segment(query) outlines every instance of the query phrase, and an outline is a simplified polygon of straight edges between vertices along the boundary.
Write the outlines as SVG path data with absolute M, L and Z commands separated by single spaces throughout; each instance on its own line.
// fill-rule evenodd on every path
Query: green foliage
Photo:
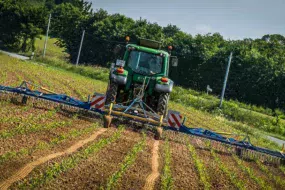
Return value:
M 171 172 L 171 166 L 170 168 L 171 162 L 171 153 L 170 149 L 169 142 L 168 140 L 165 141 L 164 150 L 165 160 L 161 182 L 162 186 L 161 187 L 162 190 L 168 190 L 173 189 L 173 178 Z
M 39 4 L 34 4 L 26 0 L 17 1 L 15 0 L 7 0 L 3 1 L 0 1 L 0 41 L 2 41 L 5 47 L 23 51 L 24 52 L 30 50 L 30 49 L 35 50 L 35 39 L 42 33 L 46 20 L 46 11 L 44 7 Z
M 37 61 L 39 62 L 46 63 L 48 67 L 49 66 L 56 67 L 69 71 L 80 74 L 80 75 L 103 81 L 106 82 L 108 81 L 109 73 L 109 69 L 101 67 L 95 66 L 85 66 L 81 65 L 76 67 L 77 66 L 68 63 L 62 60 L 54 58 L 48 58 L 42 59 L 44 58 L 38 58 Z

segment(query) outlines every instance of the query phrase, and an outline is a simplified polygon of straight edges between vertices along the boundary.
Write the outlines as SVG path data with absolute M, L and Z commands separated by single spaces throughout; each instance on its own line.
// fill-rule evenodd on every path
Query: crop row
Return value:
M 268 190 L 272 189 L 272 187 L 267 184 L 263 179 L 255 175 L 255 173 L 252 168 L 248 167 L 244 162 L 245 161 L 243 161 L 234 154 L 232 154 L 232 156 L 234 160 L 237 164 L 240 169 L 244 172 L 254 181 L 259 185 L 261 189 Z
M 4 83 L 7 77 L 7 73 L 3 71 L 2 67 L 0 70 L 0 85 Z
M 60 144 L 68 140 L 76 138 L 82 135 L 90 133 L 92 131 L 98 127 L 98 125 L 96 124 L 91 125 L 91 126 L 80 130 L 74 129 L 65 134 L 61 134 L 58 136 L 52 139 L 48 142 L 40 142 L 36 145 L 32 147 L 27 148 L 23 148 L 18 151 L 9 151 L 2 155 L 0 155 L 0 164 L 4 163 L 6 161 L 14 158 L 18 158 L 22 156 L 29 155 L 30 155 L 38 150 L 44 150 L 52 148 L 56 145 Z
M 200 184 L 202 184 L 206 190 L 211 189 L 211 187 L 210 180 L 205 167 L 202 161 L 198 156 L 196 152 L 195 147 L 189 143 L 188 145 L 188 149 L 190 153 L 190 155 L 194 162 L 196 170 L 198 171 L 200 180 Z
M 284 173 L 285 176 L 285 167 L 284 166 L 280 166 L 280 170 Z
M 168 139 L 167 138 L 164 144 L 164 162 L 163 173 L 161 179 L 161 189 L 165 190 L 169 190 L 173 188 L 173 182 L 174 182 L 171 171 L 171 166 L 170 166 L 172 161 L 171 160 L 171 152 Z
M 262 163 L 258 160 L 256 159 L 255 161 L 256 163 L 262 172 L 263 171 L 267 175 L 269 179 L 274 181 L 276 185 L 278 185 L 282 187 L 283 188 L 285 188 L 285 183 L 284 179 L 283 179 L 279 176 L 274 175 L 267 167 L 267 166 Z
M 15 117 L 15 115 L 8 117 L 4 117 L 4 116 L 0 118 L 0 124 L 3 123 L 8 123 L 6 122 L 13 123 L 35 123 L 43 119 L 43 118 L 46 119 L 52 118 L 56 113 L 56 111 L 54 110 L 50 110 L 50 111 L 40 114 L 36 114 L 32 113 L 25 117 L 24 117 L 17 115 Z M 3 114 L 0 113 L 2 116 Z M 29 107 L 31 107 L 30 105 Z
M 13 76 L 17 79 L 13 83 L 8 85 L 15 86 L 19 85 L 21 81 L 26 80 L 41 85 L 45 85 L 54 90 L 56 85 L 56 87 L 60 90 L 62 94 L 62 88 L 63 89 L 65 93 L 69 93 L 69 95 L 72 95 L 71 90 L 72 90 L 82 99 L 84 98 L 85 94 L 81 92 L 80 88 L 81 89 L 86 89 L 86 86 L 82 85 L 83 84 L 81 80 L 70 80 L 70 76 L 67 76 L 64 71 L 56 71 L 53 69 L 49 69 L 43 66 L 35 64 L 30 63 L 26 63 L 15 61 L 14 62 L 17 66 L 17 72 L 12 71 L 9 67 L 4 68 L 6 71 L 13 72 Z M 24 68 L 29 67 L 29 70 L 28 70 Z M 49 78 L 49 80 L 46 79 Z M 93 92 L 88 92 L 91 93 Z
M 97 85 L 97 81 L 87 79 L 79 75 L 75 74 L 74 73 L 71 81 L 70 76 L 71 72 L 68 72 L 60 70 L 54 71 L 56 69 L 49 68 L 47 73 L 46 74 L 54 83 L 58 83 L 59 85 L 60 86 L 65 89 L 65 91 L 72 89 L 73 91 L 79 98 L 84 99 L 86 95 L 93 93 L 95 87 L 96 88 L 97 86 L 101 86 L 99 81 Z
M 20 71 L 19 67 L 21 64 L 22 63 L 18 60 L 14 59 L 13 66 L 11 62 L 8 62 L 8 64 L 4 69 L 6 72 L 9 72 L 9 76 L 12 77 L 13 77 L 13 82 L 10 84 L 8 85 L 14 86 L 18 86 L 20 82 L 22 82 L 24 79 L 22 75 L 20 74 L 21 70 Z M 9 64 L 10 64 L 12 65 L 9 66 Z M 17 68 L 16 70 L 14 69 Z
M 9 131 L 4 131 L 0 134 L 0 138 L 10 138 L 16 135 L 22 134 L 26 134 L 31 133 L 42 131 L 46 131 L 60 127 L 70 126 L 71 125 L 71 121 L 54 121 L 56 122 L 52 122 L 45 124 L 33 124 L 35 125 L 28 124 L 20 125 L 14 129 Z
M 125 128 L 121 127 L 111 136 L 111 137 L 102 139 L 97 142 L 95 142 L 87 147 L 83 149 L 74 155 L 65 158 L 59 162 L 54 163 L 53 165 L 48 167 L 44 172 L 39 172 L 39 173 L 34 175 L 34 176 L 24 180 L 17 183 L 18 188 L 21 189 L 32 189 L 49 182 L 54 179 L 58 177 L 61 174 L 75 167 L 82 161 L 87 159 L 88 157 L 97 152 L 106 146 L 118 140 Z
M 107 184 L 105 189 L 108 190 L 116 189 L 116 187 L 119 181 L 128 168 L 134 164 L 136 160 L 138 153 L 144 149 L 145 147 L 146 140 L 146 136 L 144 132 L 143 134 L 143 138 L 141 141 L 134 145 L 134 146 L 131 151 L 127 154 L 120 166 L 119 170 L 114 173 L 113 174 L 108 180 Z
M 0 136 L 0 138 L 4 139 L 6 138 L 10 138 L 16 135 L 22 134 L 35 133 L 33 132 L 45 131 L 56 128 L 61 127 L 70 126 L 72 122 L 73 121 L 51 121 L 53 122 L 45 123 L 21 123 L 16 127 L 9 130 L 6 129 L 6 130 L 1 131 Z M 52 113 L 51 116 L 54 112 L 54 111 L 55 110 L 51 111 L 48 113 Z
M 94 90 L 98 92 L 105 92 L 106 84 L 99 81 L 92 80 L 83 76 L 62 70 L 57 69 L 41 65 L 28 62 L 23 62 L 12 59 L 12 61 L 8 62 L 4 68 L 5 71 L 9 71 L 9 76 L 12 75 L 14 80 L 7 82 L 12 86 L 18 86 L 24 79 L 29 81 L 34 82 L 40 85 L 45 85 L 49 88 L 54 91 L 58 91 L 58 93 L 66 93 L 71 96 L 74 95 L 83 100 L 85 100 L 88 94 L 93 94 Z M 17 68 L 14 70 L 10 69 L 13 63 L 13 68 Z M 69 76 L 72 75 L 72 78 Z
M 233 172 L 231 172 L 229 168 L 226 166 L 224 164 L 216 153 L 216 150 L 211 147 L 211 143 L 209 142 L 207 142 L 206 145 L 210 150 L 210 152 L 220 170 L 229 178 L 231 182 L 236 188 L 241 189 L 246 189 L 244 185 L 244 182 L 240 180 L 237 174 Z
M 61 91 L 58 93 L 63 93 L 63 92 L 68 94 L 71 95 L 71 90 L 70 88 L 66 88 L 68 87 L 62 83 L 64 80 L 64 78 L 63 77 L 59 77 L 56 72 L 51 72 L 49 68 L 48 70 L 46 67 L 35 65 L 33 65 L 33 68 L 35 69 L 31 69 L 34 74 L 35 75 L 39 74 L 38 79 L 38 81 L 43 83 L 46 84 L 49 89 L 55 91 L 53 90 L 58 89 Z M 48 78 L 49 80 L 46 79 Z
M 101 93 L 105 91 L 106 85 L 106 83 L 101 81 L 99 81 L 85 77 L 81 76 L 81 75 L 70 72 L 64 70 L 60 70 L 53 68 L 48 69 L 51 71 L 52 71 L 53 76 L 53 81 L 56 81 L 63 80 L 65 85 L 62 86 L 69 86 L 70 88 L 78 90 L 78 89 L 82 91 L 83 96 L 86 95 L 91 94 L 95 91 L 94 90 Z M 70 75 L 72 75 L 72 80 L 70 79 Z M 93 71 L 96 69 L 92 68 Z

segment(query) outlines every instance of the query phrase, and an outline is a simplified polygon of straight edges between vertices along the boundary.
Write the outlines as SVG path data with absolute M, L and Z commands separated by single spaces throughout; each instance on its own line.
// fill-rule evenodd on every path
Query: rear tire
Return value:
M 118 84 L 110 82 L 108 89 L 106 93 L 106 98 L 105 105 L 109 105 L 111 103 L 116 101 L 117 94 L 118 90 Z
M 161 93 L 159 97 L 157 109 L 157 113 L 160 115 L 163 115 L 164 119 L 166 117 L 168 104 L 169 98 L 169 93 Z

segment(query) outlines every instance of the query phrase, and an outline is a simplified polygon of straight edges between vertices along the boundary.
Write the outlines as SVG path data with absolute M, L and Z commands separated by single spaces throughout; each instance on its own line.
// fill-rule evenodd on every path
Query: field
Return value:
M 28 105 L 19 105 L 16 100 L 11 100 L 0 94 L 0 189 L 117 189 L 285 189 L 285 170 L 283 166 L 265 164 L 258 160 L 243 160 L 228 151 L 228 146 L 218 150 L 218 145 L 192 137 L 164 131 L 164 139 L 159 141 L 154 140 L 152 133 L 143 129 L 135 129 L 132 124 L 121 125 L 114 123 L 113 127 L 106 129 L 102 127 L 102 121 L 99 116 L 89 119 L 75 112 L 67 112 L 60 109 L 55 105 L 50 105 L 44 102 L 38 102 L 28 101 Z M 35 63 L 20 61 L 0 54 L 0 85 L 18 86 L 23 80 L 32 81 L 59 93 L 64 93 L 83 100 L 87 100 L 87 96 L 95 92 L 104 93 L 107 85 L 105 81 L 93 79 L 66 70 Z M 171 100 L 170 105 L 171 109 L 178 110 L 188 118 L 186 124 L 190 127 L 200 127 L 217 131 L 233 132 L 240 134 L 246 133 L 250 136 L 252 144 L 280 151 L 280 146 L 266 139 L 261 131 L 249 125 L 229 120 L 222 116 L 211 114 Z

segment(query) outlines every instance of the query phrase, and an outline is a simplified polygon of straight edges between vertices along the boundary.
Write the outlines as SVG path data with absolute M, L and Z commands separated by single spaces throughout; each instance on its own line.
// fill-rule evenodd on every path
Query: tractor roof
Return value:
M 155 49 L 151 48 L 138 45 L 134 44 L 129 44 L 128 43 L 127 48 L 129 47 L 133 47 L 137 49 L 136 50 L 142 51 L 154 54 L 159 54 L 161 53 L 167 56 L 169 56 L 169 54 L 165 51 L 157 49 Z

